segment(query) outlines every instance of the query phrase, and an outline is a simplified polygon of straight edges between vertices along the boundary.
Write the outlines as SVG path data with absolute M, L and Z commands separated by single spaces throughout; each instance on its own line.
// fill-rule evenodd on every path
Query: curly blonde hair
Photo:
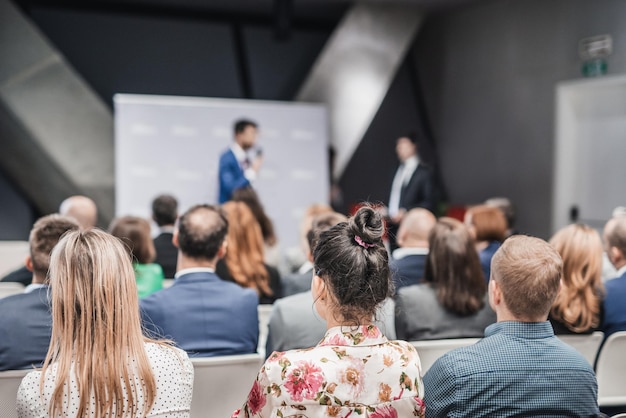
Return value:
M 603 246 L 598 232 L 589 226 L 581 224 L 572 224 L 561 229 L 550 239 L 550 243 L 559 253 L 563 260 L 563 268 L 562 287 L 551 309 L 552 318 L 563 323 L 570 330 L 577 333 L 584 332 L 599 326 L 601 301 L 603 292 L 603 285 L 601 279 Z

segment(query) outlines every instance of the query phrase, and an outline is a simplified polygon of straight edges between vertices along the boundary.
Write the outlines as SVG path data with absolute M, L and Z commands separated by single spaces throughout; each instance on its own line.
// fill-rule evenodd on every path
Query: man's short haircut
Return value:
M 179 218 L 178 225 L 178 242 L 180 251 L 186 256 L 196 259 L 207 260 L 213 260 L 216 256 L 226 236 L 228 229 L 228 221 L 220 208 L 210 205 L 195 205 L 188 210 Z
M 505 303 L 511 313 L 518 319 L 532 321 L 545 320 L 558 293 L 563 269 L 562 259 L 556 250 L 545 241 L 534 237 L 516 235 L 507 239 L 497 251 L 492 259 L 491 270 L 491 276 L 500 286 Z
M 609 220 L 607 224 L 606 233 L 606 239 L 608 247 L 616 247 L 626 258 L 626 216 L 620 215 Z
M 234 134 L 236 135 L 242 133 L 249 126 L 253 126 L 251 127 L 257 128 L 257 123 L 247 119 L 238 119 L 234 124 Z
M 74 218 L 57 214 L 51 214 L 43 217 L 37 220 L 30 232 L 29 239 L 30 253 L 34 274 L 42 278 L 46 276 L 49 268 L 51 251 L 61 238 L 66 232 L 81 229 L 79 224 Z
M 174 196 L 166 194 L 156 196 L 152 203 L 152 208 L 153 218 L 159 227 L 167 225 L 173 225 L 175 222 L 178 215 L 178 202 Z

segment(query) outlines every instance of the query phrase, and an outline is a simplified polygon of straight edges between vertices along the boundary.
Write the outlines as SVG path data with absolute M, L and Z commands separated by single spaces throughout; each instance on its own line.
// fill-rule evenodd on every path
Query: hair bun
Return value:
M 384 224 L 382 218 L 375 210 L 368 206 L 363 206 L 356 213 L 349 221 L 350 229 L 353 233 L 361 238 L 366 243 L 376 244 L 381 241 L 384 233 Z

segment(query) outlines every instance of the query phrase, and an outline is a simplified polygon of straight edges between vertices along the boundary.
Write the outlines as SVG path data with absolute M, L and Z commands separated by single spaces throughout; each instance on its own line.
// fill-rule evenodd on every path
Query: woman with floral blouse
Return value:
M 315 268 L 312 287 L 315 309 L 327 324 L 327 333 L 317 346 L 307 349 L 272 353 L 262 367 L 242 408 L 234 413 L 232 417 L 285 418 L 294 416 L 308 418 L 336 417 L 373 418 L 423 417 L 425 412 L 420 360 L 413 346 L 403 341 L 389 341 L 372 322 L 376 308 L 390 295 L 391 285 L 387 253 L 382 242 L 384 227 L 381 217 L 371 208 L 363 207 L 347 222 L 341 223 L 324 232 L 317 238 L 313 256 Z

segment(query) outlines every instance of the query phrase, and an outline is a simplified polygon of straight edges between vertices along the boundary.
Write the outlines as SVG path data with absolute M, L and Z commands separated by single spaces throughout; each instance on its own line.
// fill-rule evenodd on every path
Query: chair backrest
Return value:
M 598 382 L 598 402 L 600 406 L 617 406 L 626 405 L 626 362 L 624 359 L 624 353 L 626 353 L 626 331 L 621 331 L 613 334 L 608 337 L 600 351 L 596 366 L 596 374 Z
M 450 351 L 454 349 L 471 345 L 480 340 L 480 338 L 459 338 L 455 339 L 430 340 L 420 341 L 414 341 L 410 343 L 416 348 L 419 355 L 422 367 L 422 373 L 426 373 L 438 358 Z
M 268 333 L 269 321 L 273 305 L 269 304 L 259 304 L 258 307 L 259 333 L 259 338 L 258 343 L 257 352 L 264 356 L 266 348 L 266 344 Z
M 25 288 L 22 283 L 14 282 L 0 282 L 0 299 L 9 296 L 16 294 L 23 293 Z
M 562 341 L 575 349 L 593 366 L 605 333 L 599 331 L 593 332 L 595 333 L 584 335 L 577 334 L 567 335 L 558 335 L 557 337 Z
M 28 241 L 0 241 L 0 278 L 24 265 L 25 256 L 29 254 L 29 245 Z
M 242 355 L 202 358 L 191 358 L 194 368 L 194 383 L 191 413 L 192 417 L 218 418 L 228 417 L 237 409 L 243 406 L 246 399 L 264 359 L 261 354 L 247 354 Z
M 0 415 L 4 418 L 17 418 L 16 403 L 17 394 L 19 386 L 23 378 L 28 372 L 32 371 L 32 369 L 26 370 L 16 370 L 0 372 Z

